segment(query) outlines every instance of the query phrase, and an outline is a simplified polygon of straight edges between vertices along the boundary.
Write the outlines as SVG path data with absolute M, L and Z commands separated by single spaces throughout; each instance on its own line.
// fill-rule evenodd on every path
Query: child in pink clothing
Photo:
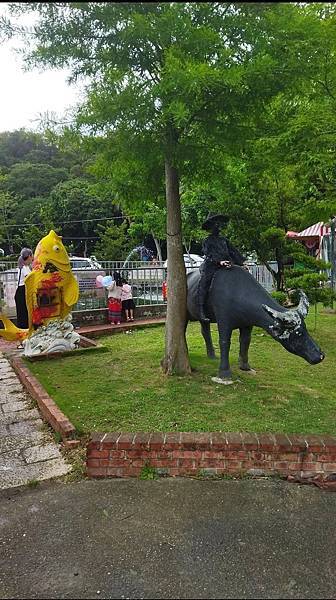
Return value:
M 127 280 L 123 278 L 122 281 L 122 296 L 121 294 L 122 307 L 125 312 L 126 319 L 129 323 L 129 321 L 134 321 L 134 315 L 133 317 L 135 307 L 132 294 L 132 290 L 131 286 L 127 282 Z
M 107 286 L 108 294 L 108 320 L 111 325 L 120 325 L 121 320 L 122 304 L 121 298 L 122 296 L 122 281 L 119 273 L 115 271 L 114 278 L 109 286 Z

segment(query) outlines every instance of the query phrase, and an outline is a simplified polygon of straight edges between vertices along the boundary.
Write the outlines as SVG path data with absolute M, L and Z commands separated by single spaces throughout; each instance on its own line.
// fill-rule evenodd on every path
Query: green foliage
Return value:
M 148 463 L 146 463 L 146 464 L 141 470 L 139 477 L 140 480 L 157 480 L 159 477 L 157 470 Z
M 288 300 L 287 295 L 285 292 L 281 291 L 275 291 L 271 293 L 271 296 L 281 305 L 285 305 L 286 301 Z
M 14 242 L 15 230 L 11 226 L 15 224 L 16 218 L 16 213 L 18 205 L 17 199 L 11 194 L 0 189 L 0 243 L 3 247 L 8 249 L 9 253 L 14 254 Z
M 107 260 L 116 261 L 125 259 L 130 251 L 134 246 L 134 241 L 127 234 L 128 226 L 125 222 L 120 225 L 117 225 L 112 222 L 108 222 L 106 226 L 98 225 L 98 230 L 100 234 L 100 238 L 94 249 L 94 253 L 98 260 Z
M 43 135 L 22 129 L 10 132 L 0 132 L 0 167 L 4 167 L 7 170 L 15 165 L 24 162 L 32 164 L 40 164 L 45 163 L 54 167 L 59 167 L 64 166 L 62 163 L 62 156 L 55 145 L 50 143 Z
M 215 174 L 218 179 L 220 168 L 217 153 L 223 156 L 224 150 L 239 160 L 246 151 L 250 154 L 256 139 L 256 128 L 275 126 L 274 114 L 267 116 L 266 107 L 280 94 L 297 88 L 302 69 L 308 64 L 301 54 L 312 32 L 318 32 L 319 19 L 296 5 L 281 3 L 261 5 L 207 3 L 138 3 L 84 3 L 73 6 L 54 4 L 51 11 L 42 2 L 35 7 L 40 12 L 40 21 L 35 29 L 37 45 L 31 56 L 32 63 L 56 66 L 72 66 L 74 76 L 85 75 L 88 79 L 88 97 L 78 116 L 78 125 L 93 133 L 96 151 L 102 158 L 100 166 L 105 162 L 105 174 L 113 191 L 124 205 L 148 202 L 150 188 L 154 202 L 162 193 L 164 160 L 169 156 L 177 166 L 180 176 L 188 177 L 197 171 L 204 171 L 206 179 Z M 20 11 L 31 10 L 33 5 L 19 5 Z M 255 163 L 260 153 L 260 146 L 253 153 Z M 308 42 L 308 50 L 312 53 L 313 45 Z M 92 45 L 92 39 L 99 39 L 99 43 Z M 264 196 L 261 201 L 264 210 L 266 200 Z M 273 176 L 268 187 L 275 185 Z M 186 238 L 190 240 L 190 232 L 186 231 Z
M 278 227 L 273 226 L 266 229 L 262 232 L 261 237 L 261 241 L 263 242 L 271 248 L 283 248 L 285 241 L 285 234 L 284 230 Z
M 19 194 L 25 190 L 8 171 L 17 163 L 46 164 L 55 169 L 68 168 L 67 179 L 86 179 L 88 167 L 94 184 L 97 212 L 85 200 L 82 209 L 91 215 L 113 216 L 116 205 L 129 215 L 130 231 L 137 241 L 150 232 L 159 247 L 165 236 L 165 186 L 164 163 L 167 158 L 177 167 L 181 183 L 183 238 L 185 249 L 203 238 L 200 226 L 210 208 L 230 214 L 228 235 L 245 253 L 256 252 L 261 262 L 277 261 L 278 269 L 272 271 L 279 291 L 284 289 L 293 276 L 286 272 L 289 256 L 302 263 L 304 251 L 284 237 L 288 230 L 299 230 L 315 221 L 328 220 L 336 211 L 335 176 L 336 43 L 335 36 L 335 9 L 331 3 L 127 3 L 11 3 L 14 13 L 37 10 L 40 16 L 29 62 L 44 66 L 70 67 L 74 78 L 83 75 L 87 78 L 87 97 L 77 116 L 76 127 L 67 129 L 61 141 L 50 134 L 42 136 L 22 131 L 0 134 L 0 165 L 12 183 L 12 191 Z M 86 229 L 81 227 L 63 230 L 70 236 L 101 235 L 92 224 Z M 65 201 L 66 215 L 78 215 L 83 195 L 72 194 L 73 211 Z M 47 175 L 36 168 L 36 196 L 46 189 Z M 55 221 L 61 212 L 48 212 L 47 202 L 43 207 L 45 217 L 36 214 L 37 222 Z M 306 273 L 305 290 L 313 289 L 316 282 Z M 21 212 L 21 222 L 28 221 L 28 203 Z M 311 260 L 309 267 L 316 273 L 322 267 Z M 26 195 L 34 193 L 28 175 Z
M 206 233 L 201 227 L 202 223 L 205 221 L 210 208 L 213 210 L 214 196 L 211 186 L 205 183 L 202 185 L 185 185 L 186 189 L 182 191 L 181 202 L 182 221 L 183 231 L 183 240 L 186 251 L 191 252 L 191 248 L 192 242 L 200 241 L 205 237 Z
M 293 243 L 291 255 L 295 259 L 294 268 L 285 268 L 285 285 L 287 290 L 297 290 L 302 289 L 306 294 L 311 304 L 315 304 L 320 302 L 326 305 L 330 302 L 333 296 L 332 290 L 325 287 L 325 283 L 328 279 L 327 270 L 331 265 L 324 261 L 315 259 L 313 256 L 308 255 L 302 245 L 298 243 Z
M 19 196 L 24 199 L 34 198 L 48 195 L 55 186 L 62 181 L 68 178 L 67 170 L 63 168 L 56 168 L 47 164 L 32 164 L 24 161 L 24 163 L 14 164 L 11 168 L 6 178 L 4 183 L 7 190 L 15 195 Z
M 32 479 L 27 482 L 27 486 L 34 489 L 35 488 L 39 485 L 39 481 L 35 479 Z
M 68 237 L 85 236 L 93 235 L 97 227 L 97 223 L 96 219 L 113 214 L 113 205 L 109 199 L 103 201 L 95 191 L 94 186 L 85 180 L 79 178 L 66 181 L 59 184 L 53 189 L 50 195 L 51 209 L 51 215 L 54 221 L 62 221 L 63 225 L 62 229 L 63 235 Z
M 129 220 L 131 221 L 128 231 L 128 236 L 133 239 L 136 245 L 141 245 L 148 234 L 151 234 L 154 240 L 157 249 L 157 253 L 159 260 L 162 260 L 161 247 L 160 242 L 165 238 L 166 226 L 166 210 L 163 201 L 161 200 L 160 204 L 149 201 L 140 206 L 134 205 L 128 212 L 133 213 Z
M 97 230 L 98 223 L 118 213 L 110 193 L 104 196 L 99 191 L 95 177 L 89 172 L 90 160 L 78 139 L 65 133 L 62 137 L 39 134 L 23 130 L 0 133 L 0 241 L 8 254 L 18 253 L 23 245 L 34 248 L 43 235 L 52 228 L 64 236 L 66 245 L 76 253 L 92 252 L 99 234 Z
M 323 282 L 327 281 L 327 275 L 324 273 L 309 271 L 298 270 L 297 272 L 293 271 L 286 276 L 286 284 L 287 288 L 293 290 L 298 289 L 296 290 L 302 289 L 306 294 L 311 304 L 315 304 L 319 302 L 323 303 L 326 307 L 330 303 L 332 298 L 336 296 L 331 289 L 323 286 Z
M 53 436 L 56 443 L 59 444 L 62 442 L 62 437 L 61 433 L 57 431 L 53 431 Z

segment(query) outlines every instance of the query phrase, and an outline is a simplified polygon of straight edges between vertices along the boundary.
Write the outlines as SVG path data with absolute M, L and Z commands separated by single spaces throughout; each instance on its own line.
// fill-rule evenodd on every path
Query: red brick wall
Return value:
M 158 469 L 158 474 L 172 476 L 184 476 L 202 474 L 208 475 L 233 474 L 269 474 L 310 476 L 320 473 L 326 475 L 336 472 L 336 436 L 267 434 L 235 433 L 120 433 L 93 433 L 87 448 L 87 473 L 90 478 L 105 477 L 130 477 L 139 476 L 143 467 L 148 466 Z

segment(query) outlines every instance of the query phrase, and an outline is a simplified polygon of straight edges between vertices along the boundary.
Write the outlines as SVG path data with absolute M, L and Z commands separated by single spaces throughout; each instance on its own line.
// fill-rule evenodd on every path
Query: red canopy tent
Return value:
M 315 248 L 315 256 L 318 258 L 322 258 L 322 247 L 323 237 L 330 234 L 330 226 L 321 222 L 317 223 L 299 232 L 288 231 L 286 235 L 288 238 L 295 239 L 302 242 L 306 246 L 309 251 L 313 251 Z

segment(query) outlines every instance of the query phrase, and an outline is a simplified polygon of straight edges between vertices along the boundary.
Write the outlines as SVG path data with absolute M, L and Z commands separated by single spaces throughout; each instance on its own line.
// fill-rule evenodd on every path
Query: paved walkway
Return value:
M 23 387 L 10 364 L 0 350 L 0 490 L 27 484 L 29 481 L 47 479 L 63 475 L 71 469 L 62 456 L 52 436 L 44 426 L 37 409 L 31 407 L 32 402 L 26 394 Z
M 47 481 L 34 489 L 25 488 L 0 492 L 0 598 L 5 599 L 79 599 L 123 599 L 192 599 L 316 599 L 335 598 L 336 580 L 335 558 L 336 550 L 336 494 L 321 491 L 312 486 L 302 486 L 281 481 L 219 481 L 171 480 L 145 481 L 133 480 L 82 481 L 65 485 Z
M 0 352 L 3 351 L 9 351 L 11 352 L 16 350 L 17 342 L 11 342 L 4 340 L 1 336 L 0 338 Z

